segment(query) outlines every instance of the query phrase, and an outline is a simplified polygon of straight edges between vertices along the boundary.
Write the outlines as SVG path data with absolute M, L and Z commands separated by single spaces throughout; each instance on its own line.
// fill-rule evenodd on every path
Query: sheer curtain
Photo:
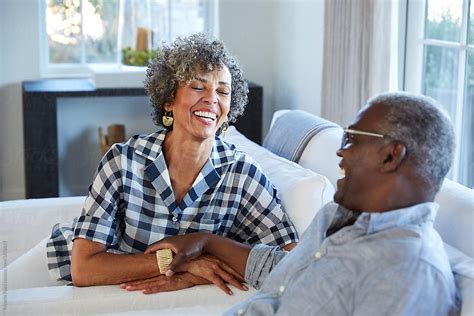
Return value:
M 325 16 L 323 78 L 321 100 L 321 115 L 325 118 L 344 126 L 350 123 L 359 109 L 364 105 L 368 98 L 378 93 L 389 90 L 390 79 L 391 17 L 391 1 L 367 0 L 326 0 L 325 5 Z

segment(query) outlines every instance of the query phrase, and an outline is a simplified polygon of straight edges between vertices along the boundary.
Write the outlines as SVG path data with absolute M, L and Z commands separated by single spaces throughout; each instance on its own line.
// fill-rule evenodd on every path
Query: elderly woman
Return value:
M 220 41 L 211 41 L 200 33 L 186 38 L 179 38 L 172 45 L 163 47 L 147 70 L 145 85 L 153 107 L 154 122 L 159 126 L 156 132 L 147 136 L 136 136 L 123 144 L 115 144 L 101 160 L 81 214 L 71 228 L 55 226 L 48 244 L 48 268 L 57 278 L 71 281 L 78 286 L 116 284 L 145 279 L 161 284 L 163 289 L 184 288 L 207 281 L 192 275 L 178 275 L 177 286 L 169 286 L 160 274 L 155 254 L 143 254 L 148 246 L 164 237 L 200 231 L 206 231 L 251 245 L 262 243 L 289 249 L 297 242 L 296 232 L 282 208 L 275 190 L 256 163 L 248 156 L 216 135 L 244 112 L 248 89 L 236 60 L 228 54 Z M 228 292 L 230 291 L 222 282 L 227 281 L 241 288 L 235 281 L 236 273 L 219 261 L 219 272 L 215 272 L 217 259 L 204 257 L 200 270 L 208 264 L 207 272 L 198 272 Z M 139 285 L 129 283 L 122 286 L 129 290 L 140 289 Z M 216 276 L 206 277 L 212 272 L 219 276 L 215 282 Z

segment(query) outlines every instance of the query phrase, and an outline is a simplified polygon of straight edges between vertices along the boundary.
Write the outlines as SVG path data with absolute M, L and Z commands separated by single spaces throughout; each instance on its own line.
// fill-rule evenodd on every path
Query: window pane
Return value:
M 83 3 L 84 8 L 83 12 L 84 16 L 83 24 L 84 24 L 83 30 L 84 34 L 86 58 L 86 63 L 115 63 L 117 60 L 118 14 L 119 10 L 119 0 L 84 0 Z
M 171 38 L 173 39 L 178 36 L 183 36 L 188 35 L 192 33 L 199 32 L 204 32 L 204 21 L 206 13 L 205 12 L 204 0 L 177 0 L 172 2 L 171 19 L 172 26 L 171 31 Z
M 430 39 L 435 39 L 449 41 L 459 42 L 461 26 L 462 14 L 463 0 L 452 0 L 448 1 L 444 0 L 428 0 L 425 21 L 425 38 Z
M 423 83 L 422 93 L 432 97 L 441 103 L 450 115 L 452 120 L 454 121 L 456 110 L 456 91 L 458 67 L 458 53 L 457 49 L 426 45 L 424 50 Z
M 472 45 L 474 45 L 474 4 L 472 0 L 470 3 L 469 26 L 469 43 Z
M 121 0 L 120 13 L 120 22 L 122 26 L 119 36 L 119 42 L 123 63 L 128 65 L 145 66 L 148 62 L 149 58 L 153 58 L 153 53 L 149 49 L 156 48 L 162 42 L 168 40 L 169 34 L 169 0 L 150 0 L 146 1 L 138 0 Z
M 81 51 L 80 47 L 81 35 L 81 23 L 80 0 L 47 0 L 46 13 L 46 25 L 48 37 L 49 55 L 49 63 L 81 63 Z
M 474 51 L 470 51 L 468 55 L 466 73 L 466 82 L 465 99 L 463 115 L 463 123 L 460 152 L 461 159 L 460 162 L 460 182 L 465 185 L 474 188 L 474 138 L 474 95 Z

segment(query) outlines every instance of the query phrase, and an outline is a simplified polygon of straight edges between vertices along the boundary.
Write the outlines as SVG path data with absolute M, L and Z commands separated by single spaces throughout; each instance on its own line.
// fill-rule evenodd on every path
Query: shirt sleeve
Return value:
M 287 252 L 280 250 L 280 248 L 275 246 L 271 246 L 260 244 L 253 247 L 250 252 L 247 261 L 246 269 L 245 274 L 245 281 L 250 285 L 257 289 L 259 289 L 263 283 L 266 277 L 277 264 L 286 256 Z
M 376 315 L 384 311 L 383 314 L 388 315 L 458 315 L 458 309 L 455 299 L 453 285 L 444 274 L 428 263 L 421 261 L 414 266 L 409 261 L 404 263 L 382 271 L 376 272 L 372 276 L 369 281 L 360 282 L 360 288 L 355 288 L 353 293 L 355 298 L 353 315 Z
M 81 215 L 78 219 L 74 231 L 74 238 L 82 238 L 104 244 L 110 247 L 117 245 L 117 229 L 116 216 L 117 208 L 123 192 L 122 181 L 121 153 L 119 145 L 115 144 L 104 156 L 99 164 L 97 172 L 89 189 L 89 193 L 86 199 L 84 207 Z
M 242 188 L 240 206 L 240 208 L 228 237 L 237 241 L 251 245 L 255 245 L 261 243 L 268 245 L 281 247 L 298 241 L 297 232 L 287 215 L 282 206 L 276 190 L 269 180 L 263 173 L 259 165 L 255 162 L 251 161 L 249 157 L 244 157 L 246 159 L 238 161 L 237 172 L 240 173 L 238 187 Z

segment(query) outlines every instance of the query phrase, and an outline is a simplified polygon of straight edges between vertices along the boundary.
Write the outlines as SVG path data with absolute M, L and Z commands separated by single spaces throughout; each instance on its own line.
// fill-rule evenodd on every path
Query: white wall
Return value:
M 231 53 L 237 56 L 244 71 L 245 77 L 264 87 L 264 118 L 263 131 L 267 131 L 272 115 L 275 110 L 286 108 L 299 108 L 315 114 L 320 114 L 320 104 L 322 64 L 324 0 L 224 0 L 219 3 L 220 37 L 225 43 Z
M 0 20 L 2 24 L 0 43 L 2 50 L 0 57 L 3 78 L 0 84 L 0 136 L 0 184 L 0 200 L 22 198 L 24 197 L 24 176 L 22 106 L 21 81 L 39 79 L 38 36 L 38 21 L 39 0 L 2 0 L 0 10 Z
M 0 87 L 3 83 L 3 79 L 4 73 L 3 75 L 4 70 L 3 61 L 3 41 L 4 25 L 4 20 L 3 16 L 5 11 L 4 7 L 5 5 L 3 1 L 0 1 Z M 0 186 L 0 190 L 1 192 L 1 188 Z

